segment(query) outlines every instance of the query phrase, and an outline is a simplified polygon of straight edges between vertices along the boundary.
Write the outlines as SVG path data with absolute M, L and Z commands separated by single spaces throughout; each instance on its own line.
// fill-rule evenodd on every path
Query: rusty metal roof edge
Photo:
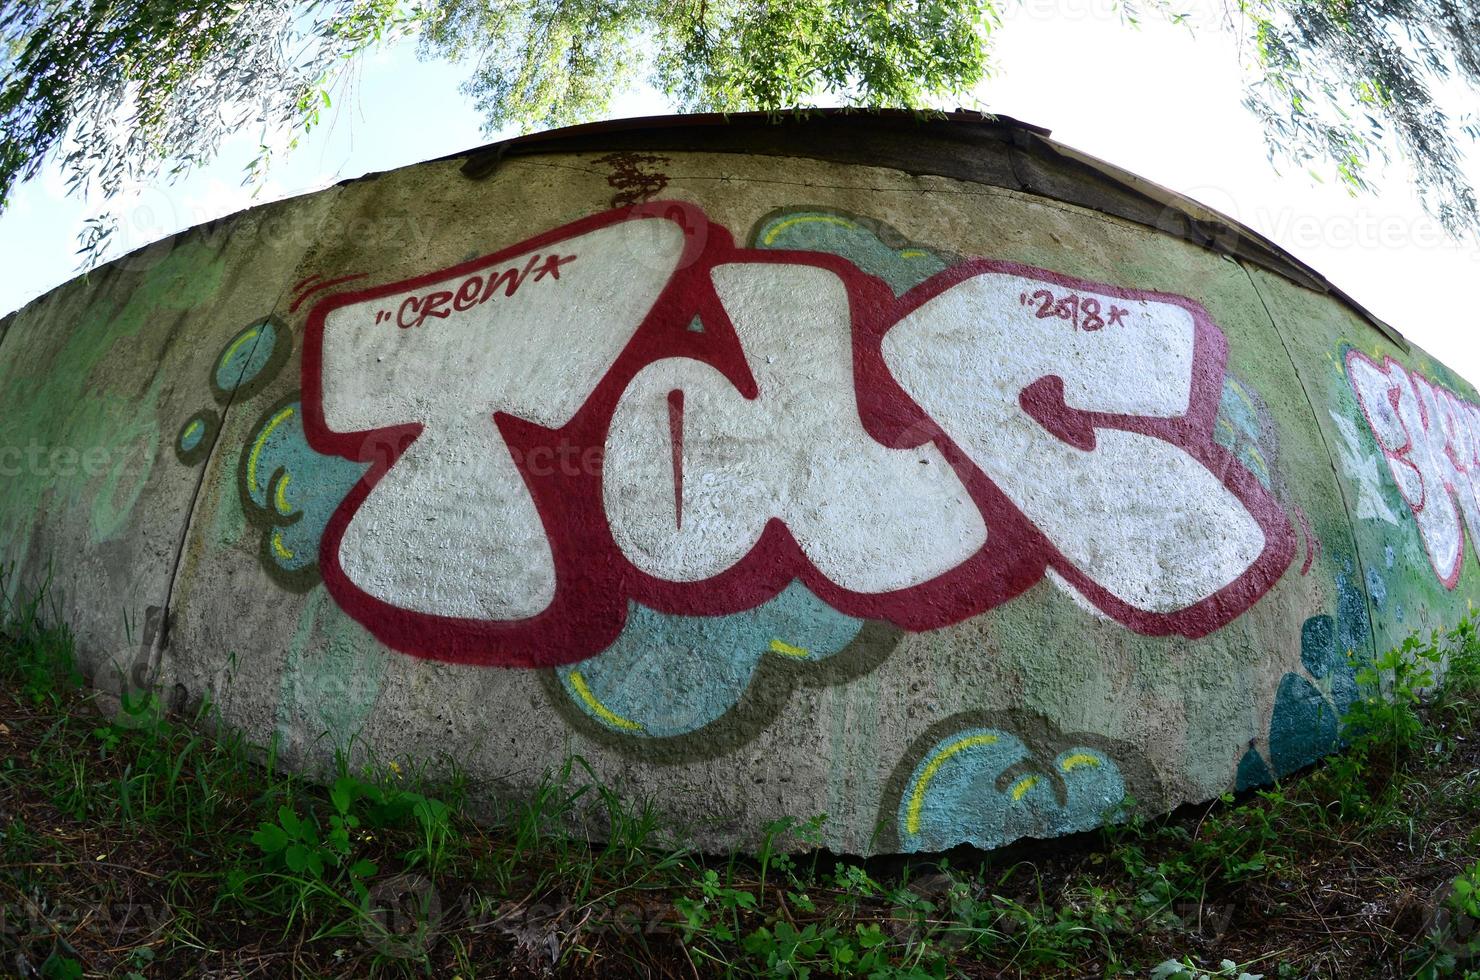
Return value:
M 518 136 L 436 158 L 440 161 L 464 159 L 463 172 L 476 179 L 487 174 L 508 156 L 552 152 L 576 152 L 570 144 L 621 134 L 747 128 L 822 119 L 832 121 L 846 118 L 861 127 L 883 123 L 894 129 L 907 122 L 930 128 L 937 137 L 954 128 L 984 131 L 1009 138 L 1017 152 L 1049 153 L 1091 171 L 1122 190 L 1184 217 L 1200 234 L 1158 228 L 1240 261 L 1249 261 L 1308 288 L 1327 293 L 1342 302 L 1407 352 L 1411 346 L 1402 333 L 1282 246 L 1240 222 L 1171 189 L 1052 138 L 1050 129 L 1007 116 L 960 109 L 948 112 L 887 109 L 819 108 L 780 112 L 710 113 L 645 116 L 602 121 Z M 1055 195 L 1024 185 L 1018 189 L 1049 198 Z M 1229 239 L 1249 247 L 1235 250 L 1227 246 Z M 805 147 L 797 147 L 794 155 L 807 156 Z M 1118 214 L 1121 218 L 1142 222 L 1130 215 Z M 1262 258 L 1261 252 L 1278 261 Z

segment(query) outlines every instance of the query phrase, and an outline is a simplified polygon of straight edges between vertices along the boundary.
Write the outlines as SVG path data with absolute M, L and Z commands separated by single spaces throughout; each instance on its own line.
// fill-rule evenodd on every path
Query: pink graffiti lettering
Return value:
M 1366 420 L 1386 460 L 1400 494 L 1410 508 L 1436 576 L 1450 590 L 1459 583 L 1466 524 L 1473 544 L 1480 549 L 1480 408 L 1387 357 L 1380 364 L 1353 348 L 1346 356 L 1346 373 Z
M 1292 526 L 1268 490 L 1212 438 L 1227 354 L 1224 337 L 1201 307 L 1185 298 L 1080 281 L 1031 267 L 981 259 L 958 263 L 897 298 L 886 284 L 833 254 L 744 249 L 690 204 L 663 202 L 609 212 L 559 228 L 488 257 L 406 281 L 324 298 L 308 316 L 303 367 L 305 428 L 315 449 L 372 464 L 329 522 L 319 552 L 325 584 L 343 608 L 389 646 L 421 657 L 498 666 L 551 666 L 591 657 L 616 639 L 634 602 L 670 614 L 713 616 L 753 609 L 797 580 L 838 611 L 919 631 L 942 627 L 1005 603 L 1045 577 L 1135 632 L 1201 637 L 1237 617 L 1273 586 L 1295 553 Z M 372 312 L 399 301 L 410 323 L 436 318 L 436 330 L 374 329 Z M 544 254 L 542 288 L 517 288 Z M 499 303 L 485 304 L 496 281 L 512 285 Z M 582 466 L 530 465 L 559 457 Z

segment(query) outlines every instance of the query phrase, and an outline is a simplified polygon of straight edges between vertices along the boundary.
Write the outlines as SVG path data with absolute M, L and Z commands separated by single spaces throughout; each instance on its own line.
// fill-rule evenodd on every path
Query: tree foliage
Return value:
M 612 97 L 644 73 L 684 111 L 770 110 L 815 104 L 821 97 L 865 106 L 926 107 L 970 89 L 986 76 L 989 32 L 997 23 L 997 3 L 986 0 L 611 0 L 440 0 L 428 15 L 422 50 L 427 54 L 474 62 L 465 90 L 475 97 L 490 130 L 513 124 L 523 127 L 560 125 L 598 117 L 608 109 Z
M 989 73 L 990 44 L 1008 0 L 229 0 L 9 0 L 0 10 L 0 210 L 14 187 L 55 159 L 74 191 L 93 190 L 111 202 L 132 185 L 171 178 L 213 158 L 226 135 L 253 125 L 264 135 L 249 175 L 260 175 L 272 157 L 275 133 L 290 146 L 317 122 L 358 53 L 390 39 L 415 34 L 424 57 L 449 59 L 467 67 L 466 93 L 473 97 L 490 130 L 558 125 L 598 118 L 635 82 L 649 80 L 681 111 L 775 110 L 820 104 L 924 108 L 945 105 L 976 89 Z M 1264 122 L 1271 156 L 1335 174 L 1355 190 L 1369 189 L 1370 165 L 1397 151 L 1412 164 L 1425 205 L 1453 232 L 1480 228 L 1475 192 L 1464 176 L 1461 140 L 1479 135 L 1473 118 L 1451 119 L 1441 106 L 1480 91 L 1480 12 L 1456 0 L 1226 0 L 1217 23 L 1249 42 L 1247 107 Z M 114 224 L 106 213 L 90 222 L 82 243 L 87 260 L 101 256 Z M 1198 25 L 1171 0 L 1141 0 L 1156 15 Z M 1136 3 L 1117 6 L 1132 25 L 1142 16 Z
M 380 40 L 404 19 L 395 0 L 237 0 L 228 4 L 207 0 L 8 0 L 0 9 L 0 69 L 0 209 L 18 182 L 34 176 L 45 161 L 58 158 L 73 193 L 96 192 L 110 201 L 134 184 L 179 175 L 214 157 L 224 136 L 254 124 L 264 135 L 311 130 L 327 100 L 328 86 L 357 53 Z M 114 224 L 107 215 L 92 220 L 82 242 L 84 254 L 101 254 Z M 260 169 L 271 144 L 264 137 Z
M 1452 120 L 1440 101 L 1448 93 L 1451 102 L 1471 106 L 1480 90 L 1480 6 L 1466 0 L 1243 0 L 1231 25 L 1247 34 L 1254 44 L 1256 71 L 1244 103 L 1265 125 L 1270 153 L 1300 163 L 1326 162 L 1352 188 L 1368 190 L 1369 164 L 1376 158 L 1386 161 L 1394 148 L 1410 163 L 1425 207 L 1453 234 L 1480 228 L 1475 191 L 1464 175 L 1461 137 L 1472 143 L 1480 134 L 1474 115 Z

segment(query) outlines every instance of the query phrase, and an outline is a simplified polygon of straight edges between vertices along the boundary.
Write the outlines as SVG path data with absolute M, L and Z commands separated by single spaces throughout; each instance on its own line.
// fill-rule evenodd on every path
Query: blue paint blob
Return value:
M 946 268 L 947 262 L 931 250 L 917 247 L 892 248 L 884 244 L 870 227 L 844 215 L 827 212 L 799 212 L 781 215 L 766 224 L 756 235 L 756 248 L 816 251 L 839 255 L 851 261 L 865 272 L 883 279 L 896 294 L 901 294 Z
M 1375 569 L 1369 568 L 1366 574 L 1367 590 L 1376 606 L 1380 611 L 1384 608 L 1387 596 L 1387 591 L 1385 582 Z
M 1306 670 L 1315 678 L 1324 678 L 1330 670 L 1335 660 L 1335 623 L 1329 615 L 1319 615 L 1307 619 L 1302 626 L 1301 658 Z
M 1225 376 L 1214 431 L 1215 441 L 1234 455 L 1268 489 L 1272 485 L 1268 465 L 1260 446 L 1261 429 L 1258 410 L 1242 385 L 1233 376 Z
M 1251 438 L 1258 437 L 1259 425 L 1256 412 L 1238 382 L 1230 377 L 1225 377 L 1220 397 L 1219 416 L 1228 419 L 1233 426 Z
M 1336 614 L 1337 632 L 1337 652 L 1344 657 L 1348 652 L 1361 656 L 1365 655 L 1365 645 L 1368 635 L 1368 619 L 1365 598 L 1361 590 L 1352 583 L 1349 575 L 1336 575 L 1336 581 L 1338 597 Z
M 582 662 L 557 669 L 557 675 L 572 703 L 608 730 L 639 737 L 669 737 L 690 733 L 720 718 L 739 703 L 764 655 L 800 663 L 815 663 L 842 651 L 860 631 L 863 621 L 838 613 L 797 581 L 769 601 L 746 612 L 716 617 L 668 615 L 633 603 L 623 632 L 607 650 Z
M 1354 663 L 1349 662 L 1333 674 L 1331 686 L 1331 697 L 1338 719 L 1343 718 L 1359 697 L 1359 690 L 1355 675 Z
M 1282 679 L 1277 694 L 1269 735 L 1270 757 L 1275 775 L 1282 776 L 1309 765 L 1338 747 L 1338 717 L 1335 709 L 1315 686 L 1299 674 L 1287 673 Z
M 255 380 L 270 361 L 277 342 L 276 330 L 270 321 L 265 320 L 244 328 L 227 344 L 216 364 L 214 379 L 217 388 L 222 391 L 232 391 Z
M 203 462 L 211 449 L 220 425 L 219 417 L 213 410 L 204 410 L 193 415 L 185 421 L 177 433 L 174 448 L 176 457 L 182 464 L 193 466 Z
M 197 416 L 188 421 L 182 429 L 179 437 L 178 444 L 181 451 L 187 453 L 193 451 L 199 447 L 206 434 L 207 426 L 204 420 Z
M 1123 802 L 1126 794 L 1123 778 L 1113 760 L 1098 750 L 1074 746 L 1038 767 L 1025 767 L 1009 781 L 1002 778 L 1007 769 L 1030 758 L 1029 749 L 1016 737 L 1000 730 L 970 727 L 938 741 L 924 754 L 906 783 L 897 814 L 898 837 L 903 852 L 939 851 L 966 842 L 987 850 L 1026 836 L 1052 836 L 1084 831 L 1102 825 L 1106 815 Z
M 244 495 L 258 510 L 267 513 L 271 527 L 263 532 L 269 537 L 263 554 L 286 572 L 299 571 L 317 564 L 319 543 L 330 516 L 368 468 L 367 464 L 319 454 L 308 445 L 303 427 L 301 404 L 295 400 L 269 411 L 249 438 L 244 455 L 242 475 Z
M 1274 777 L 1262 756 L 1251 746 L 1245 752 L 1238 765 L 1235 783 L 1236 792 L 1273 783 Z

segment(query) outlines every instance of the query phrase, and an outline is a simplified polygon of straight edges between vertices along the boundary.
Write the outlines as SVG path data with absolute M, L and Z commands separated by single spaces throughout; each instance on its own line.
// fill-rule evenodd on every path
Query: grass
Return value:
M 43 616 L 39 600 L 5 610 L 0 646 L 0 974 L 43 977 L 302 976 L 674 976 L 844 977 L 1151 976 L 1164 980 L 1251 976 L 1480 977 L 1480 748 L 1476 741 L 1480 638 L 1468 621 L 1443 636 L 1414 637 L 1363 672 L 1366 693 L 1345 719 L 1346 753 L 1272 788 L 1150 820 L 1128 817 L 1099 832 L 987 854 L 966 850 L 917 859 L 843 860 L 815 849 L 823 819 L 780 821 L 766 827 L 759 855 L 704 856 L 685 849 L 651 811 L 612 794 L 578 757 L 551 773 L 531 796 L 475 820 L 466 779 L 431 780 L 392 763 L 354 770 L 343 759 L 325 786 L 280 769 L 272 749 L 251 745 L 219 724 L 208 704 L 190 718 L 168 717 L 148 695 L 126 701 L 114 719 L 101 717 L 76 667 L 68 631 Z

